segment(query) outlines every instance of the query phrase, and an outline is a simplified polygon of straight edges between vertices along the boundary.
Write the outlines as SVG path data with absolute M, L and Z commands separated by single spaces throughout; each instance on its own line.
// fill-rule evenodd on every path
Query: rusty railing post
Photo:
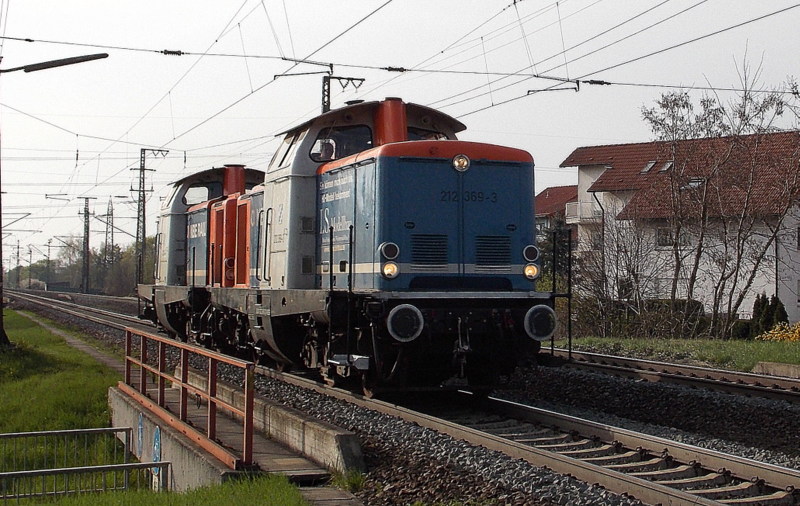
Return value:
M 216 424 L 217 404 L 215 400 L 217 393 L 217 371 L 218 361 L 209 356 L 208 361 L 208 402 L 207 406 L 208 410 L 207 431 L 209 439 L 215 440 L 216 436 Z
M 131 383 L 131 364 L 130 360 L 131 356 L 131 350 L 132 346 L 131 342 L 132 338 L 132 333 L 130 329 L 126 329 L 125 344 L 125 367 L 124 378 L 125 384 L 130 385 Z
M 181 378 L 179 408 L 179 412 L 180 420 L 184 422 L 187 420 L 188 411 L 187 408 L 188 390 L 186 386 L 188 383 L 188 358 L 189 351 L 181 347 L 180 354 Z
M 253 423 L 254 401 L 254 364 L 248 363 L 244 369 L 245 374 L 244 383 L 245 396 L 244 417 L 243 423 L 244 425 L 244 434 L 243 463 L 248 466 L 252 464 L 253 460 Z
M 158 368 L 159 372 L 158 379 L 158 405 L 164 407 L 166 403 L 165 392 L 165 385 L 166 381 L 164 374 L 166 371 L 166 343 L 159 341 L 158 344 Z
M 147 338 L 145 334 L 141 332 L 140 337 L 140 358 L 141 362 L 140 371 L 140 394 L 147 396 L 147 377 L 146 370 L 144 367 L 147 361 Z

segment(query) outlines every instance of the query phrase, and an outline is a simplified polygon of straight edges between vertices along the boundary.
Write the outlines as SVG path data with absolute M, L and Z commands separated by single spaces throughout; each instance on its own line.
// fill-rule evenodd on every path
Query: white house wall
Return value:
M 786 217 L 778 243 L 778 295 L 785 306 L 791 323 L 800 321 L 800 248 L 800 210 Z M 658 266 L 653 273 L 643 273 L 645 297 L 668 298 L 671 285 L 673 260 L 670 248 L 655 248 L 657 222 L 645 226 L 645 232 L 653 242 L 653 254 L 658 257 L 648 264 Z M 577 221 L 578 251 L 589 249 L 597 239 L 603 219 L 612 220 L 633 195 L 633 191 L 598 192 L 596 196 L 605 212 L 602 219 L 582 219 Z M 775 292 L 776 283 L 775 270 L 775 248 L 771 247 L 763 261 L 738 311 L 740 317 L 750 318 L 755 297 L 763 292 L 772 297 Z M 714 269 L 709 265 L 705 264 L 700 267 L 693 297 L 702 303 L 708 313 L 713 309 L 713 292 L 719 269 Z M 579 166 L 578 171 L 578 206 L 598 206 L 593 194 L 587 191 L 603 172 L 610 170 L 604 166 Z M 686 297 L 689 272 L 683 272 L 679 279 L 678 297 Z M 613 271 L 614 266 L 607 262 L 607 273 L 612 284 L 622 273 Z M 616 286 L 609 286 L 609 293 L 616 293 Z M 765 228 L 759 235 L 763 238 L 769 231 Z M 742 286 L 747 280 L 738 279 L 738 287 Z M 707 257 L 703 262 L 711 262 Z M 727 304 L 720 310 L 726 310 Z

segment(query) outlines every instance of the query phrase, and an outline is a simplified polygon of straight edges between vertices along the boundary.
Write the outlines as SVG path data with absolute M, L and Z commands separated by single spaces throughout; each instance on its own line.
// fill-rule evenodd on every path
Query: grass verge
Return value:
M 61 338 L 51 334 L 32 321 L 18 314 L 7 311 L 4 318 L 5 330 L 16 347 L 0 355 L 0 413 L 0 432 L 12 432 L 72 429 L 107 426 L 109 421 L 107 398 L 107 388 L 117 382 L 116 374 L 87 355 L 72 348 Z
M 269 506 L 304 506 L 308 504 L 300 495 L 299 491 L 282 476 L 270 475 L 255 478 L 231 481 L 212 487 L 205 487 L 181 494 L 169 493 L 156 493 L 144 491 L 117 492 L 98 495 L 73 496 L 57 502 L 61 506 L 176 506 L 253 504 Z
M 15 312 L 4 311 L 4 326 L 15 347 L 0 354 L 0 432 L 19 432 L 72 429 L 109 426 L 110 420 L 107 398 L 108 387 L 116 384 L 119 379 L 115 372 L 98 363 L 91 357 L 71 347 L 61 338 L 50 333 L 29 319 Z M 288 482 L 285 477 L 267 476 L 231 482 L 222 485 L 200 489 L 184 494 L 138 491 L 72 496 L 53 501 L 58 504 L 71 505 L 140 505 L 249 504 L 282 505 L 306 505 L 299 490 Z
M 573 338 L 573 349 L 577 350 L 634 357 L 662 361 L 709 366 L 739 371 L 751 371 L 758 362 L 776 362 L 800 365 L 800 342 L 779 342 L 744 340 L 685 340 L 663 339 L 605 338 Z M 567 347 L 567 340 L 560 340 L 555 342 L 557 347 Z

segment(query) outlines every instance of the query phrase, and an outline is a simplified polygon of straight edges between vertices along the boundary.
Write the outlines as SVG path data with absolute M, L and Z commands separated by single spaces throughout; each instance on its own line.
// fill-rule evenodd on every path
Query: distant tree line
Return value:
M 22 265 L 9 270 L 4 278 L 6 286 L 10 288 L 22 288 L 43 289 L 47 286 L 54 290 L 82 291 L 83 242 L 81 237 L 75 236 L 63 240 L 57 256 L 50 259 L 49 266 L 46 259 L 39 260 L 30 265 Z M 136 276 L 136 251 L 134 243 L 124 248 L 115 245 L 112 251 L 105 243 L 98 248 L 92 248 L 90 252 L 89 283 L 88 292 L 119 296 L 126 296 L 135 294 Z M 154 259 L 154 237 L 148 237 L 146 243 L 143 279 L 145 283 L 153 283 Z

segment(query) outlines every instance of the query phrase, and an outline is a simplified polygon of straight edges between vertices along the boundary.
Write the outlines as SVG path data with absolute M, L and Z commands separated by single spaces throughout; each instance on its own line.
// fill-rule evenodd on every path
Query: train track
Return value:
M 55 298 L 41 296 L 29 293 L 6 289 L 5 291 L 8 296 L 36 304 L 40 306 L 59 311 L 103 325 L 120 330 L 133 326 L 139 328 L 152 330 L 152 326 L 137 317 L 132 315 L 83 305 Z
M 800 471 L 722 453 L 553 412 L 494 398 L 479 402 L 461 391 L 457 400 L 436 398 L 431 402 L 397 405 L 371 399 L 303 377 L 259 368 L 258 373 L 402 419 L 504 454 L 516 459 L 523 459 L 537 466 L 546 466 L 561 474 L 568 474 L 588 483 L 596 483 L 614 492 L 628 494 L 648 504 L 740 504 L 745 505 L 778 504 L 795 505 L 800 503 Z
M 401 406 L 366 398 L 348 391 L 327 386 L 318 379 L 279 372 L 259 366 L 259 373 L 384 413 L 489 449 L 592 483 L 596 483 L 614 492 L 628 494 L 650 504 L 800 504 L 800 471 L 750 460 L 532 407 L 492 398 L 478 403 L 465 394 L 429 403 Z M 135 317 L 28 294 L 12 293 L 16 297 L 115 328 L 125 328 L 135 321 L 139 327 L 143 323 Z
M 572 351 L 572 360 L 562 362 L 566 366 L 648 381 L 673 383 L 693 387 L 705 388 L 740 395 L 757 396 L 796 403 L 800 403 L 800 379 L 684 365 L 586 352 Z M 555 349 L 553 354 L 561 359 L 567 359 L 569 355 L 567 350 Z

